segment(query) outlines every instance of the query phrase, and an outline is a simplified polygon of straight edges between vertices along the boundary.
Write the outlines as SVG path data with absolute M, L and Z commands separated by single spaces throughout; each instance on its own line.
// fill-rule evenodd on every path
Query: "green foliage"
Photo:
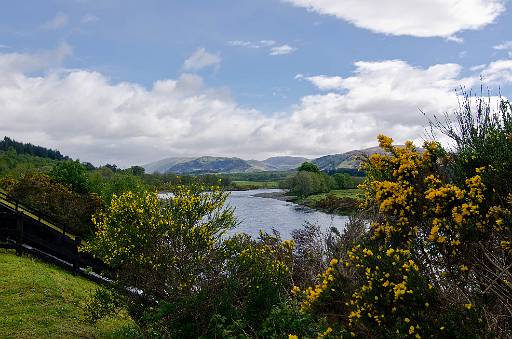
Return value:
M 135 192 L 139 192 L 147 189 L 147 185 L 145 185 L 142 179 L 138 176 L 133 175 L 132 173 L 119 171 L 114 172 L 109 167 L 102 167 L 96 170 L 88 172 L 89 189 L 100 196 L 104 202 L 108 205 L 114 195 L 121 195 L 122 193 L 130 191 Z
M 336 183 L 337 188 L 340 189 L 351 189 L 356 187 L 356 181 L 349 175 L 345 173 L 334 173 L 333 177 Z
M 97 288 L 94 293 L 89 296 L 87 302 L 85 302 L 83 308 L 84 314 L 86 318 L 89 322 L 96 322 L 105 317 L 110 316 L 117 315 L 122 309 L 122 302 L 118 295 L 112 291 L 108 289 L 104 288 Z
M 96 236 L 82 249 L 91 252 L 111 266 L 115 271 L 119 298 L 147 335 L 170 337 L 227 336 L 257 336 L 266 321 L 270 333 L 273 322 L 267 319 L 273 307 L 289 300 L 292 283 L 294 241 L 282 241 L 278 234 L 261 233 L 259 239 L 253 239 L 246 235 L 226 236 L 226 232 L 235 226 L 235 221 L 232 210 L 223 206 L 228 195 L 215 186 L 206 191 L 197 186 L 179 186 L 174 188 L 169 199 L 162 201 L 155 192 L 125 193 L 118 197 L 114 196 L 109 207 L 93 217 L 97 228 Z M 116 306 L 110 297 L 98 295 L 90 304 L 88 310 L 99 310 L 95 315 L 100 315 Z M 290 328 L 298 328 L 309 321 L 307 317 Z M 127 288 L 141 292 L 136 295 L 123 293 Z
M 311 338 L 315 337 L 327 328 L 321 324 L 326 322 L 324 321 L 320 321 L 314 318 L 310 313 L 306 313 L 301 310 L 297 302 L 293 300 L 288 300 L 273 307 L 269 315 L 264 321 L 259 335 L 264 338 L 280 338 L 287 337 L 287 334 L 297 335 L 298 337 L 305 338 Z
M 6 136 L 0 142 L 0 151 L 7 151 L 11 149 L 15 150 L 17 154 L 22 154 L 35 156 L 45 158 L 56 160 L 69 160 L 70 158 L 62 155 L 59 151 L 50 149 L 44 147 L 33 145 L 29 143 L 21 143 L 14 140 Z
M 74 234 L 84 237 L 90 236 L 93 232 L 93 225 L 91 221 L 91 216 L 104 206 L 101 200 L 95 193 L 87 193 L 81 194 L 72 190 L 71 186 L 53 181 L 51 177 L 45 174 L 35 173 L 28 173 L 19 178 L 6 177 L 0 180 L 0 186 L 5 189 L 7 193 L 28 207 L 45 214 L 52 220 L 61 225 L 65 225 L 68 231 Z
M 145 173 L 145 169 L 143 167 L 139 166 L 132 166 L 126 171 L 128 171 L 132 174 L 140 177 L 144 175 Z
M 300 197 L 306 197 L 313 194 L 323 193 L 328 192 L 335 187 L 335 183 L 333 178 L 323 173 L 312 172 L 308 171 L 300 171 L 293 176 L 286 179 L 281 185 L 282 188 L 288 188 L 292 194 L 296 195 Z
M 117 273 L 116 283 L 121 289 L 136 288 L 144 296 L 144 300 L 132 295 L 128 297 L 128 309 L 133 318 L 149 331 L 158 330 L 161 335 L 177 336 L 192 333 L 200 334 L 211 320 L 196 311 L 200 306 L 207 315 L 216 305 L 213 301 L 204 297 L 217 294 L 214 290 L 223 274 L 225 247 L 221 237 L 236 224 L 231 209 L 222 208 L 228 195 L 213 187 L 207 192 L 196 186 L 190 187 L 178 186 L 173 189 L 171 197 L 163 201 L 159 199 L 156 192 L 126 193 L 118 197 L 114 195 L 108 209 L 95 216 L 94 221 L 98 229 L 96 236 L 85 248 L 113 267 Z
M 305 162 L 301 164 L 298 169 L 299 172 L 302 171 L 310 172 L 319 173 L 320 171 L 319 167 L 313 163 L 309 162 Z
M 258 241 L 245 236 L 234 237 L 226 242 L 231 254 L 230 258 L 226 261 L 228 275 L 224 292 L 235 305 L 244 305 L 239 310 L 233 309 L 229 313 L 237 312 L 246 326 L 255 330 L 259 329 L 263 320 L 269 315 L 270 307 L 287 299 L 292 285 L 292 274 L 291 269 L 293 262 L 292 252 L 295 244 L 291 241 L 282 241 L 278 235 L 272 235 L 261 232 Z M 224 302 L 225 307 L 229 309 L 234 307 Z
M 63 161 L 55 164 L 55 165 L 49 173 L 50 176 L 55 182 L 70 186 L 76 192 L 81 193 L 85 193 L 89 191 L 89 183 L 86 168 L 78 161 Z
M 19 177 L 24 175 L 29 172 L 37 171 L 42 172 L 48 172 L 56 162 L 55 160 L 24 154 L 17 154 L 14 148 L 11 148 L 6 151 L 0 151 L 0 177 L 6 176 Z

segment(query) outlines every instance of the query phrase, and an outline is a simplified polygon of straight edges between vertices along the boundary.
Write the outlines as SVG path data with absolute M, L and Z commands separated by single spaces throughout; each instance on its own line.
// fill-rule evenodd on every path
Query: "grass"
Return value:
M 0 338 L 75 338 L 81 337 L 92 338 L 113 338 L 121 336 L 121 333 L 135 326 L 133 322 L 126 314 L 122 314 L 102 320 L 95 324 L 88 323 L 84 318 L 81 307 L 90 293 L 96 289 L 98 285 L 83 278 L 75 276 L 57 267 L 45 263 L 27 256 L 17 257 L 13 251 L 0 250 L 0 301 L 2 317 L 0 315 Z
M 279 188 L 279 185 L 277 181 L 245 181 L 242 180 L 238 181 L 232 181 L 233 186 L 238 187 L 243 189 L 246 188 L 256 189 L 273 188 Z
M 347 197 L 355 199 L 362 195 L 363 191 L 359 189 L 344 189 L 340 190 L 333 190 L 328 193 L 322 193 L 313 195 L 306 197 L 303 201 L 303 203 L 308 204 L 313 204 L 323 199 L 329 194 L 333 194 L 338 198 L 342 198 Z

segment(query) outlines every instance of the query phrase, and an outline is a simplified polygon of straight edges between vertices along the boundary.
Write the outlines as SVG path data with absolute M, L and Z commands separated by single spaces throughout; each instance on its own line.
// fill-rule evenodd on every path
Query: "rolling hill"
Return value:
M 289 171 L 294 170 L 300 166 L 304 161 L 310 161 L 317 165 L 323 171 L 334 171 L 342 169 L 358 169 L 362 159 L 376 153 L 383 155 L 384 151 L 378 147 L 374 147 L 360 150 L 353 150 L 348 152 L 323 156 L 312 160 L 303 157 L 285 156 L 272 157 L 261 161 L 257 160 L 246 160 L 235 157 L 217 157 L 205 156 L 197 158 L 178 157 L 168 158 L 148 164 L 143 166 L 148 174 L 157 172 L 162 173 L 197 174 L 212 173 L 239 173 L 265 171 Z
M 188 173 L 192 174 L 213 173 L 236 173 L 266 171 L 284 171 L 296 169 L 302 162 L 309 160 L 302 157 L 282 156 L 269 158 L 263 161 L 255 160 L 246 160 L 234 157 L 218 157 L 204 156 L 199 158 L 173 157 L 164 159 L 143 166 L 147 173 L 176 173 L 183 174 Z

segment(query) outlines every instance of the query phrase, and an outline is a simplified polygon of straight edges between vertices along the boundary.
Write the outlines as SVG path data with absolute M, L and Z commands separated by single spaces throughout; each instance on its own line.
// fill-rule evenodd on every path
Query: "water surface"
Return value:
M 281 191 L 274 189 L 258 189 L 260 190 L 238 191 L 231 192 L 227 203 L 231 206 L 235 208 L 235 212 L 240 224 L 233 232 L 245 232 L 254 236 L 258 235 L 260 228 L 270 233 L 273 228 L 279 231 L 284 239 L 291 238 L 291 231 L 300 227 L 306 222 L 317 224 L 324 230 L 331 227 L 335 227 L 342 230 L 349 218 L 345 216 L 333 215 L 307 208 L 303 208 L 298 205 L 288 202 L 270 198 L 255 197 L 254 195 L 259 193 L 276 192 Z

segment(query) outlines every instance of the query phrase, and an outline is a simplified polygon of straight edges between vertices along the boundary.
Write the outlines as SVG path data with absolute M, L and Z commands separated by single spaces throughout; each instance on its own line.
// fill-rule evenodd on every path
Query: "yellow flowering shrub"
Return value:
M 206 295 L 215 296 L 215 291 L 223 277 L 227 252 L 223 237 L 228 230 L 234 227 L 236 223 L 232 209 L 224 206 L 227 195 L 217 187 L 210 187 L 208 191 L 198 186 L 175 186 L 168 199 L 161 199 L 157 192 L 129 192 L 113 197 L 107 209 L 95 215 L 93 221 L 97 230 L 94 238 L 81 249 L 90 252 L 112 267 L 111 277 L 118 292 L 126 297 L 126 306 L 134 320 L 146 330 L 164 336 L 178 336 L 199 331 L 207 327 L 211 317 L 202 317 L 201 312 L 197 312 L 198 304 L 202 304 L 203 314 L 211 314 L 217 305 L 216 298 L 204 299 Z
M 404 146 L 393 146 L 391 138 L 381 135 L 378 139 L 384 153 L 371 155 L 364 165 L 368 178 L 359 186 L 364 190 L 365 199 L 361 206 L 369 213 L 369 236 L 338 259 L 333 259 L 328 267 L 320 277 L 317 284 L 304 290 L 294 288 L 293 293 L 300 299 L 303 312 L 315 312 L 321 314 L 336 314 L 333 327 L 351 332 L 356 336 L 371 333 L 376 336 L 413 337 L 449 336 L 464 337 L 465 333 L 475 333 L 485 330 L 477 308 L 465 306 L 474 304 L 475 294 L 468 293 L 475 285 L 469 283 L 467 279 L 473 272 L 475 264 L 468 257 L 467 250 L 474 247 L 476 239 L 485 238 L 489 228 L 499 216 L 498 209 L 492 210 L 485 203 L 486 186 L 482 177 L 486 168 L 478 168 L 461 185 L 448 181 L 444 165 L 448 155 L 437 142 L 427 142 L 421 150 L 408 141 Z M 463 322 L 474 322 L 476 326 L 464 332 L 457 328 Z M 452 296 L 442 293 L 445 288 L 454 288 L 459 292 Z

